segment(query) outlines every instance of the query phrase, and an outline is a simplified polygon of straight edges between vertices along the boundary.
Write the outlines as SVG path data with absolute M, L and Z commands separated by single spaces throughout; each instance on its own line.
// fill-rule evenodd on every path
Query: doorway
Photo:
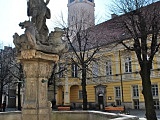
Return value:
M 99 109 L 102 110 L 104 109 L 104 101 L 103 94 L 99 94 L 98 99 L 98 101 Z
M 98 108 L 96 109 L 103 110 L 106 104 L 106 86 L 104 85 L 100 85 L 102 84 L 95 86 L 95 102 Z

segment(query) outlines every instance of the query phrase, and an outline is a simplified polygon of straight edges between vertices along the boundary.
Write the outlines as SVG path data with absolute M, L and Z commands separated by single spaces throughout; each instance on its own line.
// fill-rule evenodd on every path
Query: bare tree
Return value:
M 10 47 L 5 47 L 5 49 L 3 50 L 1 50 L 0 57 L 1 57 L 0 62 L 1 67 L 0 72 L 0 76 L 1 80 L 0 78 L 1 89 L 0 98 L 2 104 L 2 97 L 3 93 L 6 93 L 7 89 L 8 87 L 8 89 L 12 88 L 16 89 L 16 85 L 18 88 L 18 110 L 21 110 L 21 94 L 20 96 L 21 87 L 24 81 L 24 77 L 23 73 L 22 66 L 21 64 L 16 62 L 16 50 Z
M 151 79 L 150 77 L 153 59 L 155 55 L 159 48 L 160 43 L 158 41 L 159 32 L 160 28 L 160 2 L 157 2 L 153 3 L 153 0 L 120 0 L 118 1 L 116 0 L 114 4 L 115 6 L 115 10 L 125 14 L 117 18 L 118 21 L 116 21 L 122 29 L 125 29 L 124 36 L 128 36 L 129 38 L 133 38 L 133 44 L 131 45 L 132 44 L 129 45 L 122 41 L 120 42 L 129 50 L 134 51 L 138 59 L 141 71 L 139 72 L 142 79 L 142 84 L 143 88 L 142 93 L 144 97 L 145 101 L 146 112 L 146 116 L 147 120 L 157 120 L 156 113 L 154 107 L 152 92 L 151 83 Z M 123 40 L 123 36 L 122 35 L 122 38 Z
M 12 68 L 13 67 L 11 63 L 12 63 L 12 61 L 14 58 L 14 53 L 12 48 L 10 47 L 5 47 L 5 48 L 3 51 L 1 48 L 0 53 L 0 107 L 2 103 L 2 96 L 5 92 L 7 94 L 6 92 L 8 87 L 12 82 L 13 78 L 12 80 L 13 77 L 11 73 L 10 72 L 10 71 Z
M 50 78 L 48 80 L 48 86 L 53 85 L 53 98 L 52 103 L 52 107 L 53 109 L 56 104 L 56 80 L 57 80 L 59 75 L 63 73 L 63 71 L 67 70 L 66 69 L 66 66 L 63 67 L 63 69 L 59 69 L 59 65 L 58 67 L 59 63 L 60 62 L 55 62 L 57 63 L 54 63 L 52 70 L 52 72 Z
M 88 104 L 87 97 L 86 85 L 87 77 L 87 69 L 92 60 L 93 61 L 96 54 L 100 49 L 100 48 L 96 39 L 95 38 L 96 35 L 94 34 L 93 33 L 91 28 L 85 29 L 86 27 L 86 22 L 85 24 L 81 21 L 82 22 L 78 21 L 80 22 L 75 22 L 74 27 L 72 28 L 65 28 L 65 32 L 66 32 L 65 36 L 68 42 L 69 42 L 70 48 L 70 54 L 72 54 L 72 57 L 70 58 L 72 63 L 76 64 L 79 68 L 81 72 L 81 77 L 80 75 L 81 81 L 82 90 L 83 100 L 83 110 L 87 110 L 87 102 Z
M 10 73 L 13 77 L 15 79 L 14 83 L 18 88 L 18 110 L 21 110 L 21 89 L 24 83 L 24 75 L 22 66 L 19 62 L 18 64 L 14 59 L 14 62 L 12 64 L 14 68 L 14 71 L 10 71 Z

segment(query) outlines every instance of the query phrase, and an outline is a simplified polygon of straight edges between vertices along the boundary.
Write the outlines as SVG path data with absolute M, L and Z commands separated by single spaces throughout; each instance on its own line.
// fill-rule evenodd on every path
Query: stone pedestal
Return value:
M 48 90 L 48 79 L 50 76 L 52 71 L 53 63 L 57 61 L 59 59 L 58 55 L 51 54 L 47 54 L 39 51 L 33 50 L 25 50 L 21 52 L 21 53 L 18 57 L 23 66 L 23 70 L 25 75 L 25 88 L 24 99 L 24 103 L 22 107 L 22 120 L 50 120 L 51 107 L 51 103 L 48 100 L 47 94 Z

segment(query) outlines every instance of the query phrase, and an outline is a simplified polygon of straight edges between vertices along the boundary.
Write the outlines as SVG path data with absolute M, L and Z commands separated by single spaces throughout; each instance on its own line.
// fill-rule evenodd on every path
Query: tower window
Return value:
M 89 0 L 87 1 L 93 2 L 93 0 Z
M 76 0 L 70 0 L 70 3 L 74 2 Z

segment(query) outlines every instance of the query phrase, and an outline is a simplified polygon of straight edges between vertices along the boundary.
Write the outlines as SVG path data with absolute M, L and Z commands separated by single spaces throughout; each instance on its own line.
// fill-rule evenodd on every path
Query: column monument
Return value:
M 47 83 L 49 77 L 50 77 L 52 70 L 53 64 L 58 61 L 59 57 L 59 53 L 60 55 L 68 50 L 68 45 L 66 42 L 62 41 L 62 35 L 65 33 L 59 28 L 55 28 L 55 31 L 49 32 L 48 28 L 46 24 L 46 19 L 50 19 L 51 15 L 50 10 L 47 6 L 49 2 L 49 0 L 43 1 L 45 0 L 28 0 L 27 5 L 28 6 L 27 11 L 27 15 L 31 18 L 29 19 L 31 20 L 22 22 L 18 25 L 23 29 L 24 28 L 25 29 L 24 34 L 20 35 L 19 36 L 16 32 L 13 36 L 13 41 L 15 45 L 17 52 L 17 58 L 20 62 L 22 64 L 25 77 L 25 84 L 24 103 L 22 107 L 22 120 L 50 120 L 51 110 L 51 104 L 48 100 L 47 94 L 48 90 L 48 86 Z

